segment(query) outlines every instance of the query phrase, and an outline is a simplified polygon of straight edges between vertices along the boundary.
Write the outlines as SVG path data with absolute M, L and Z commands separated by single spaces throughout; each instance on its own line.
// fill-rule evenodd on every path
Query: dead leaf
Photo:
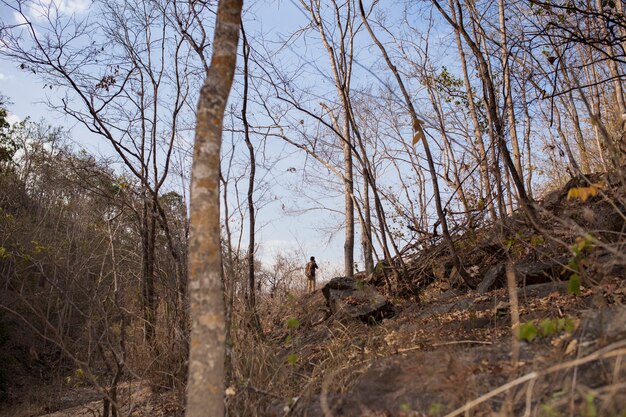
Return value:
M 567 346 L 565 351 L 565 355 L 569 355 L 574 353 L 575 352 L 576 352 L 578 345 L 578 341 L 577 339 L 573 339 Z
M 599 183 L 595 183 L 587 187 L 574 187 L 568 190 L 567 200 L 578 198 L 584 202 L 591 197 L 595 197 L 602 188 L 604 188 L 603 184 Z
M 415 119 L 413 123 L 414 136 L 413 137 L 412 143 L 413 145 L 417 144 L 420 140 L 425 140 L 425 135 L 422 127 L 422 123 L 419 119 Z

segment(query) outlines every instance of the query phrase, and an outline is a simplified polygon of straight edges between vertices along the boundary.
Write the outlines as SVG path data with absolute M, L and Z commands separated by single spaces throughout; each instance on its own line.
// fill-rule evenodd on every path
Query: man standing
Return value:
M 311 256 L 310 260 L 307 264 L 305 270 L 305 275 L 307 279 L 307 292 L 313 292 L 315 289 L 315 283 L 316 269 L 318 269 L 318 266 L 315 261 L 315 257 Z

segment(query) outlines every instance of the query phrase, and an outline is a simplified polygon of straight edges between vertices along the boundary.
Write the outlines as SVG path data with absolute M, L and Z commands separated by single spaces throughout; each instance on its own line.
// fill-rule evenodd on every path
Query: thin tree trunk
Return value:
M 517 131 L 517 126 L 513 103 L 513 91 L 511 85 L 511 79 L 509 63 L 509 54 L 505 18 L 505 7 L 504 0 L 498 0 L 499 19 L 500 27 L 500 45 L 502 58 L 503 72 L 505 107 L 508 118 L 511 143 L 513 150 L 513 161 L 516 169 L 519 176 L 523 178 L 523 169 L 521 161 L 521 155 Z
M 145 339 L 152 348 L 156 327 L 154 275 L 154 265 L 155 261 L 154 257 L 155 247 L 155 221 L 152 210 L 152 206 L 145 191 L 144 196 L 142 210 L 141 228 L 142 240 L 142 295 L 143 307 L 144 333 Z
M 228 183 L 220 174 L 220 180 L 223 186 L 222 191 L 224 206 L 224 223 L 226 238 L 226 264 L 222 264 L 224 288 L 225 316 L 225 382 L 227 385 L 231 383 L 233 370 L 232 355 L 232 315 L 234 300 L 234 260 L 232 244 L 232 236 L 230 228 L 230 223 L 229 219 L 230 213 L 228 202 Z
M 345 201 L 345 224 L 344 259 L 344 276 L 351 278 L 354 274 L 354 237 L 355 233 L 354 226 L 354 204 L 353 200 L 354 188 L 353 174 L 352 153 L 350 137 L 350 128 L 347 113 L 344 116 L 344 123 L 343 134 L 345 139 L 343 145 L 344 159 L 345 181 L 344 199 Z
M 526 56 L 522 67 L 521 93 L 521 97 L 524 108 L 524 142 L 526 157 L 526 187 L 528 194 L 531 199 L 533 198 L 532 184 L 532 180 L 534 169 L 533 170 L 532 159 L 531 137 L 532 131 L 532 119 L 530 115 L 529 106 L 527 99 L 526 81 L 527 77 Z
M 225 331 L 223 285 L 221 278 L 221 244 L 219 188 L 220 166 L 220 153 L 224 111 L 234 77 L 243 0 L 221 0 L 218 5 L 212 57 L 198 101 L 191 185 L 189 259 L 189 292 L 192 324 L 191 333 L 186 412 L 186 417 L 204 417 L 208 415 L 219 417 L 224 415 L 224 353 Z
M 309 13 L 319 33 L 322 42 L 327 52 L 337 93 L 343 108 L 342 132 L 344 167 L 345 234 L 344 247 L 344 276 L 353 278 L 354 272 L 354 236 L 355 232 L 354 223 L 354 205 L 353 198 L 354 192 L 352 143 L 350 131 L 350 127 L 348 99 L 350 88 L 352 61 L 352 48 L 353 36 L 351 32 L 350 13 L 348 9 L 345 27 L 341 24 L 340 7 L 335 1 L 331 3 L 335 11 L 336 26 L 335 30 L 339 31 L 341 40 L 338 45 L 330 44 L 321 14 L 321 2 L 312 0 L 307 4 L 304 0 L 300 2 Z M 346 38 L 348 42 L 348 48 L 346 51 Z
M 454 28 L 458 28 L 473 52 L 478 62 L 478 68 L 484 85 L 486 89 L 486 96 L 487 108 L 494 130 L 497 145 L 506 167 L 510 174 L 518 194 L 518 198 L 527 216 L 532 223 L 536 225 L 536 220 L 535 211 L 527 194 L 521 177 L 518 173 L 516 169 L 505 141 L 504 126 L 497 109 L 497 97 L 492 77 L 490 75 L 488 63 L 478 47 L 473 41 L 465 29 L 461 15 L 458 16 L 458 23 L 453 21 L 450 17 L 436 0 L 431 0 L 441 14 Z
M 596 114 L 600 114 L 600 90 L 599 86 L 597 70 L 595 65 L 592 66 L 593 77 L 593 81 L 590 80 L 590 84 L 592 84 L 592 92 L 591 101 L 592 99 L 591 107 Z M 595 140 L 599 155 L 604 171 L 608 172 L 610 168 L 605 155 L 604 148 L 601 141 L 599 129 L 597 125 L 593 125 L 594 131 Z
M 365 273 L 369 276 L 374 270 L 373 250 L 372 243 L 372 230 L 371 213 L 369 191 L 370 186 L 369 175 L 364 175 L 363 194 L 363 208 L 364 216 L 362 230 L 362 247 Z
M 483 139 L 477 109 L 474 100 L 474 93 L 469 78 L 467 66 L 467 60 L 463 49 L 460 31 L 455 28 L 455 36 L 463 73 L 464 84 L 468 100 L 469 110 L 474 129 L 474 134 L 479 152 L 480 162 L 479 160 L 480 169 L 485 191 L 483 197 L 486 202 L 490 215 L 493 221 L 497 220 L 497 215 L 493 203 L 493 191 L 489 171 L 489 165 L 488 158 Z M 457 20 L 452 0 L 450 0 L 451 14 L 453 21 Z
M 557 132 L 558 132 L 565 149 L 568 159 L 570 166 L 570 176 L 577 175 L 580 171 L 578 164 L 572 152 L 569 142 L 567 134 L 563 131 L 562 125 L 561 112 L 555 105 L 554 109 L 554 113 L 556 118 L 556 122 Z
M 250 324 L 254 330 L 260 333 L 261 329 L 261 325 L 256 308 L 256 295 L 255 272 L 254 258 L 255 246 L 255 231 L 256 225 L 255 220 L 254 193 L 256 164 L 254 148 L 250 139 L 250 131 L 247 117 L 247 113 L 249 82 L 249 61 L 250 47 L 248 43 L 245 31 L 242 24 L 242 33 L 244 66 L 243 71 L 244 80 L 242 114 L 242 119 L 244 127 L 244 139 L 249 152 L 250 164 L 250 170 L 247 197 L 247 201 L 249 216 L 249 240 L 247 253 L 248 273 L 248 284 L 247 301 L 248 313 Z
M 441 132 L 442 138 L 444 142 L 445 150 L 450 157 L 446 158 L 443 177 L 459 196 L 461 202 L 466 216 L 466 227 L 473 228 L 472 209 L 469 204 L 460 179 L 459 169 L 446 129 L 444 117 L 439 96 L 432 85 L 431 79 L 425 74 L 427 88 L 431 102 L 435 111 Z M 453 177 L 451 180 L 448 173 L 449 169 L 449 165 L 452 165 Z
M 445 212 L 441 203 L 441 198 L 435 165 L 428 141 L 422 130 L 421 123 L 418 117 L 411 98 L 397 69 L 393 64 L 385 48 L 375 35 L 367 19 L 363 5 L 362 0 L 359 0 L 359 7 L 362 20 L 372 39 L 380 50 L 389 68 L 394 76 L 403 95 L 412 120 L 412 125 L 414 132 L 421 140 L 424 148 L 432 182 L 435 205 L 438 218 L 442 228 L 442 235 L 447 245 L 455 267 L 463 280 L 471 288 L 476 287 L 471 283 L 469 275 L 462 264 L 455 247 L 449 231 Z

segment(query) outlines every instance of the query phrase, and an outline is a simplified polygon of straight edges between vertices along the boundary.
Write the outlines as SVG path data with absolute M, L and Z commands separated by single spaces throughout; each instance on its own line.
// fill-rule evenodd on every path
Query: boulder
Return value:
M 561 280 L 561 274 L 563 270 L 563 265 L 567 264 L 567 259 L 556 259 L 554 260 L 540 262 L 536 261 L 518 262 L 515 266 L 517 276 L 518 284 L 527 285 L 537 284 Z
M 541 262 L 539 261 L 523 261 L 515 264 L 516 276 L 518 286 L 526 286 L 545 283 L 558 281 L 562 279 L 561 274 L 568 259 L 557 259 L 555 260 Z M 506 280 L 506 272 L 504 263 L 499 263 L 489 268 L 477 288 L 477 290 L 480 294 L 484 294 L 492 290 L 505 286 Z
M 326 300 L 328 307 L 334 316 L 357 319 L 369 324 L 375 323 L 387 318 L 393 317 L 395 310 L 393 304 L 371 286 L 358 279 L 342 277 L 334 278 L 322 288 L 322 292 Z
M 505 272 L 505 267 L 504 262 L 496 265 L 489 268 L 480 284 L 478 285 L 477 290 L 480 294 L 484 294 L 496 288 L 498 283 L 501 287 L 502 280 Z

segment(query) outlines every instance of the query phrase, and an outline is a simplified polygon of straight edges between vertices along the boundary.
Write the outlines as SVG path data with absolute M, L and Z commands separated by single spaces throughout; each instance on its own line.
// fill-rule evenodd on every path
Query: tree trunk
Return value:
M 467 66 L 467 60 L 463 49 L 460 31 L 455 28 L 455 35 L 459 56 L 461 60 L 464 83 L 468 100 L 469 110 L 474 129 L 474 134 L 479 152 L 480 159 L 479 164 L 485 190 L 482 196 L 486 202 L 488 210 L 493 221 L 497 220 L 497 215 L 493 203 L 493 191 L 489 171 L 489 166 L 488 157 L 482 135 L 477 109 L 475 103 L 474 93 L 470 81 Z M 451 17 L 456 23 L 456 14 L 453 5 L 452 0 L 450 0 L 451 10 Z
M 349 123 L 346 108 L 344 116 L 344 125 L 343 129 L 344 141 L 343 147 L 345 176 L 344 188 L 345 212 L 345 224 L 344 261 L 344 276 L 351 278 L 354 274 L 354 238 L 355 234 L 354 225 L 354 205 L 353 198 L 354 190 L 353 171 L 352 154 Z
M 350 113 L 349 101 L 352 59 L 352 51 L 353 33 L 351 33 L 351 15 L 348 10 L 345 26 L 340 20 L 340 6 L 334 1 L 336 30 L 341 34 L 341 41 L 337 44 L 331 44 L 321 14 L 321 3 L 312 1 L 308 4 L 301 0 L 301 4 L 306 8 L 319 32 L 320 38 L 327 52 L 337 93 L 342 105 L 343 114 L 341 138 L 343 142 L 344 172 L 345 230 L 344 253 L 344 276 L 353 278 L 354 272 L 354 237 L 355 233 L 354 220 L 354 192 L 352 144 L 350 126 Z
M 212 57 L 200 95 L 197 110 L 190 201 L 190 224 L 188 284 L 192 324 L 191 332 L 186 413 L 186 417 L 224 416 L 224 353 L 225 331 L 223 285 L 221 278 L 221 244 L 219 188 L 220 168 L 220 153 L 224 111 L 232 84 L 235 71 L 243 0 L 220 0 L 217 13 Z
M 513 150 L 513 159 L 515 167 L 519 176 L 523 178 L 523 170 L 521 160 L 521 155 L 517 131 L 517 126 L 514 109 L 513 102 L 509 61 L 509 54 L 505 18 L 505 9 L 504 0 L 499 0 L 498 3 L 500 30 L 500 44 L 502 59 L 505 102 L 505 107 L 508 118 L 511 143 Z
M 250 49 L 243 26 L 242 27 L 243 55 L 244 61 L 244 66 L 243 71 L 244 81 L 242 113 L 242 120 L 244 127 L 244 139 L 249 152 L 250 164 L 250 170 L 247 197 L 248 210 L 249 214 L 249 238 L 247 255 L 248 271 L 248 284 L 247 303 L 249 323 L 254 330 L 260 333 L 261 329 L 261 325 L 256 308 L 256 296 L 255 273 L 254 257 L 255 247 L 255 212 L 253 196 L 254 195 L 256 164 L 254 148 L 250 139 L 250 131 L 247 116 L 248 93 L 249 87 L 249 68 L 248 68 Z
M 155 285 L 154 280 L 155 246 L 155 219 L 153 215 L 152 204 L 150 204 L 147 191 L 144 191 L 141 225 L 142 245 L 142 300 L 143 304 L 144 336 L 146 341 L 152 347 L 153 345 L 156 327 Z
M 362 247 L 365 273 L 369 276 L 374 270 L 373 252 L 372 239 L 372 230 L 371 213 L 369 191 L 370 186 L 369 175 L 364 175 L 363 194 L 363 208 L 364 216 L 362 230 Z

